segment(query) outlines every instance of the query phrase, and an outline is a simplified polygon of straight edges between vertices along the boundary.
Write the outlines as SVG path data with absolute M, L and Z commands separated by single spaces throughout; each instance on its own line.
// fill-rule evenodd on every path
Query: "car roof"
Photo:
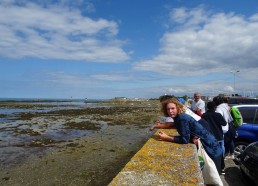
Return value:
M 229 99 L 258 99 L 255 97 L 229 97 Z
M 234 105 L 231 107 L 258 107 L 258 104 L 242 104 L 240 105 Z

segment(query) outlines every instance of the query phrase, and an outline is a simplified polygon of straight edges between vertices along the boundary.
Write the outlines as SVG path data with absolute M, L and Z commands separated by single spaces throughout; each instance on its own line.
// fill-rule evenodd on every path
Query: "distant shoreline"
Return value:
M 0 101 L 6 101 L 10 102 L 8 101 L 15 102 L 40 102 L 38 101 L 43 102 L 63 102 L 68 101 L 66 102 L 70 101 L 68 102 L 75 101 L 84 101 L 84 99 L 74 99 L 70 98 L 72 99 L 54 98 L 0 98 Z

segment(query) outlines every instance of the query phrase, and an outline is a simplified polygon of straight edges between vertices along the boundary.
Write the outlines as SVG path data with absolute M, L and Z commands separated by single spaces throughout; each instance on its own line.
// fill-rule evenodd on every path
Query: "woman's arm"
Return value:
M 159 119 L 150 129 L 151 131 L 155 129 L 156 128 L 163 129 L 167 129 L 172 127 L 173 125 L 173 123 L 172 122 L 168 122 L 162 123 L 161 122 Z
M 160 131 L 158 135 L 159 135 L 160 139 L 164 140 L 165 141 L 174 142 L 174 137 L 173 136 L 169 136 L 165 133 L 161 131 Z

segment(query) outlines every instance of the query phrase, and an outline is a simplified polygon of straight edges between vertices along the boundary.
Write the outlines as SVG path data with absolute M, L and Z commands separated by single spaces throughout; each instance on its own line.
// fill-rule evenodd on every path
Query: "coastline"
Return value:
M 119 104 L 111 108 L 102 107 L 98 108 L 86 108 L 51 111 L 46 113 L 35 113 L 20 121 L 27 122 L 32 121 L 35 123 L 29 127 L 34 129 L 33 125 L 44 125 L 50 128 L 53 123 L 59 123 L 63 122 L 62 126 L 68 122 L 75 124 L 78 123 L 85 124 L 85 120 L 90 120 L 101 128 L 90 130 L 79 128 L 73 128 L 76 126 L 71 125 L 72 128 L 68 129 L 61 127 L 63 131 L 83 132 L 88 131 L 92 131 L 80 136 L 69 139 L 58 141 L 54 139 L 48 143 L 43 141 L 38 141 L 38 146 L 30 146 L 29 143 L 22 146 L 3 147 L 0 153 L 3 155 L 4 148 L 17 148 L 20 152 L 24 152 L 25 157 L 20 161 L 15 162 L 15 159 L 10 159 L 11 164 L 1 168 L 1 176 L 0 185 L 18 185 L 22 184 L 33 185 L 107 185 L 112 179 L 124 166 L 130 159 L 144 144 L 153 133 L 148 130 L 158 113 L 158 106 L 157 102 L 151 103 L 147 102 L 136 106 L 129 104 Z M 25 151 L 32 148 L 39 149 L 36 153 L 26 154 Z M 40 134 L 40 136 L 46 135 L 46 131 Z M 27 133 L 22 135 L 27 136 L 32 135 Z M 15 153 L 11 151 L 7 153 Z

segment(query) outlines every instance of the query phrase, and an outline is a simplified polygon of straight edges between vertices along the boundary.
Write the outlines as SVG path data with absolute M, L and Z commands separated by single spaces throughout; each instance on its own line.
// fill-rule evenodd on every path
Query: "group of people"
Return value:
M 161 111 L 163 115 L 167 118 L 165 122 L 158 121 L 149 129 L 152 130 L 158 128 L 166 129 L 167 128 L 175 128 L 179 134 L 179 136 L 170 136 L 163 132 L 159 132 L 159 137 L 161 140 L 168 141 L 176 143 L 184 144 L 191 143 L 198 144 L 198 140 L 200 140 L 206 152 L 213 161 L 216 166 L 217 170 L 219 174 L 225 174 L 224 170 L 225 166 L 224 160 L 227 154 L 233 155 L 234 144 L 232 138 L 228 137 L 229 130 L 230 124 L 233 120 L 230 113 L 230 109 L 225 98 L 218 96 L 213 98 L 213 101 L 208 101 L 207 106 L 201 98 L 200 93 L 194 93 L 194 99 L 189 108 L 185 103 L 185 100 L 182 98 L 178 98 L 164 97 L 160 100 L 161 106 Z

